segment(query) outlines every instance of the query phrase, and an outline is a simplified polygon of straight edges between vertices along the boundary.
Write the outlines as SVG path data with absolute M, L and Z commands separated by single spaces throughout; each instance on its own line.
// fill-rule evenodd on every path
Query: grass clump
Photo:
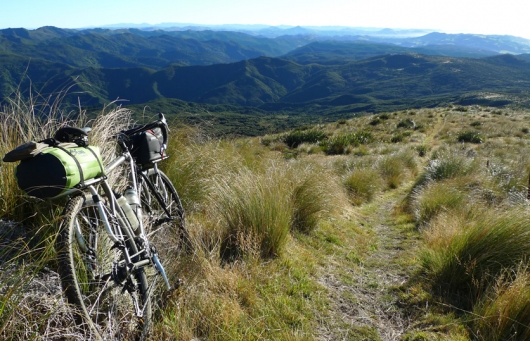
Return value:
M 407 118 L 405 119 L 400 121 L 397 125 L 398 128 L 413 129 L 417 126 L 416 125 L 415 121 L 409 118 Z
M 311 164 L 306 166 L 302 164 L 302 167 L 298 166 L 291 170 L 291 178 L 294 183 L 291 197 L 293 212 L 291 223 L 291 229 L 305 233 L 311 232 L 317 228 L 319 221 L 339 207 L 344 206 L 344 200 L 342 200 L 342 192 L 335 177 L 328 171 L 321 167 Z
M 438 214 L 442 212 L 445 212 L 457 209 L 466 203 L 468 196 L 466 192 L 457 187 L 455 188 L 454 184 L 450 182 L 435 182 L 423 189 L 416 199 L 416 211 L 415 213 L 417 222 L 421 225 L 425 224 Z
M 370 202 L 381 189 L 382 181 L 380 174 L 376 169 L 370 168 L 362 168 L 353 171 L 346 176 L 343 183 L 348 193 L 351 202 L 355 205 L 360 205 L 367 202 Z
M 487 293 L 473 309 L 473 313 L 481 318 L 475 318 L 472 324 L 472 329 L 477 331 L 477 336 L 482 340 L 488 341 L 507 340 L 526 340 L 530 339 L 530 300 L 530 273 L 526 266 L 520 266 L 516 272 L 507 272 L 501 276 Z
M 414 153 L 410 150 L 404 150 L 402 151 L 383 156 L 377 163 L 377 167 L 386 186 L 391 189 L 397 188 L 399 186 L 410 176 L 414 176 L 417 171 L 417 165 Z
M 222 257 L 226 259 L 232 259 L 247 255 L 257 254 L 265 258 L 277 256 L 285 243 L 290 227 L 292 211 L 289 192 L 285 190 L 288 185 L 284 183 L 284 175 L 283 170 L 276 167 L 272 167 L 263 174 L 256 174 L 244 169 L 237 173 L 233 178 L 219 180 L 216 190 L 215 206 L 225 230 L 225 234 L 221 248 Z
M 462 225 L 457 229 L 453 227 L 454 233 L 442 240 L 443 244 L 431 243 L 421 257 L 422 266 L 435 287 L 443 297 L 453 304 L 464 309 L 470 309 L 485 290 L 494 283 L 499 276 L 506 271 L 516 270 L 522 260 L 528 259 L 530 252 L 530 235 L 528 227 L 530 223 L 530 216 L 526 210 L 516 208 L 506 212 L 491 211 L 473 215 L 458 221 Z

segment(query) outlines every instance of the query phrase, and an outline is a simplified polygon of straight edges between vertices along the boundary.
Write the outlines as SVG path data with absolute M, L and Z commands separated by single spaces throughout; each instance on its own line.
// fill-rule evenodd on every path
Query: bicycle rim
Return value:
M 147 286 L 147 280 L 143 269 L 136 270 L 133 274 L 128 276 L 123 271 L 124 250 L 119 248 L 113 248 L 114 243 L 109 237 L 100 218 L 95 204 L 86 204 L 83 197 L 79 196 L 70 200 L 65 208 L 60 236 L 58 240 L 59 262 L 59 271 L 62 283 L 68 302 L 76 306 L 79 314 L 78 322 L 88 328 L 84 328 L 90 339 L 95 338 L 107 340 L 132 340 L 143 339 L 148 333 L 151 321 L 151 309 Z M 106 208 L 109 219 L 114 224 L 118 224 L 118 219 L 112 219 L 110 214 Z M 112 276 L 113 271 L 124 275 Z M 138 310 L 142 312 L 142 316 L 137 315 Z
M 149 184 L 144 180 L 142 183 L 142 190 L 140 196 L 144 213 L 144 224 L 146 232 L 150 245 L 154 246 L 164 267 L 170 278 L 171 286 L 175 285 L 176 278 L 171 278 L 179 272 L 171 269 L 171 265 L 175 263 L 174 261 L 177 257 L 181 256 L 183 252 L 190 253 L 192 249 L 185 223 L 185 216 L 183 206 L 175 188 L 167 176 L 161 171 L 156 172 L 153 168 L 146 172 Z M 161 199 L 166 209 L 162 206 L 159 199 Z

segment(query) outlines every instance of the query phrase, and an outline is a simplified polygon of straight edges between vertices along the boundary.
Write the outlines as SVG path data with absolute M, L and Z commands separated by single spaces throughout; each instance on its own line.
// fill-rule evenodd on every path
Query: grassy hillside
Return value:
M 530 247 L 527 190 L 530 167 L 530 116 L 528 111 L 474 106 L 451 106 L 429 109 L 403 110 L 321 124 L 282 133 L 242 139 L 217 139 L 191 127 L 172 127 L 169 157 L 163 167 L 178 189 L 187 211 L 188 224 L 196 251 L 192 256 L 175 258 L 171 272 L 183 280 L 183 285 L 165 295 L 159 303 L 152 340 L 262 340 L 346 339 L 351 340 L 495 340 L 526 339 L 530 332 L 527 258 Z M 39 294 L 39 309 L 28 309 L 36 299 L 29 294 L 31 285 L 55 268 L 53 243 L 58 207 L 23 198 L 13 181 L 13 164 L 1 163 L 3 177 L 0 183 L 0 216 L 3 220 L 27 217 L 27 212 L 40 212 L 35 218 L 23 220 L 27 235 L 8 232 L 3 240 L 14 240 L 0 254 L 6 280 L 0 281 L 0 332 L 3 339 L 60 339 L 66 332 L 74 339 L 83 339 L 62 306 L 56 306 L 61 293 Z M 57 121 L 18 121 L 18 117 L 37 118 L 13 107 L 2 111 L 3 132 L 0 155 L 22 142 L 50 135 Z M 94 125 L 93 143 L 100 144 L 96 139 L 103 126 L 117 129 L 131 117 L 125 109 L 105 113 Z

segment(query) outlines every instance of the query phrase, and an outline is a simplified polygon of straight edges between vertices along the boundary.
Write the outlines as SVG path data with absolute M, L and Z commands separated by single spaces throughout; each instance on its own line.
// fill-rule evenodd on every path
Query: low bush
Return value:
M 465 131 L 458 134 L 457 139 L 458 142 L 465 142 L 470 143 L 479 144 L 483 143 L 484 140 L 481 134 L 477 132 L 473 131 Z
M 327 138 L 326 134 L 319 130 L 313 129 L 308 130 L 293 130 L 283 137 L 283 141 L 287 146 L 291 148 L 297 148 L 300 144 L 305 143 L 316 143 L 323 140 Z
M 397 125 L 398 128 L 414 129 L 416 126 L 416 125 L 413 119 L 407 118 L 408 119 L 401 120 Z
M 345 154 L 349 147 L 356 147 L 362 144 L 366 144 L 370 143 L 373 139 L 371 133 L 367 132 L 359 132 L 357 133 L 350 133 L 341 135 L 333 136 L 323 143 L 323 149 L 326 154 L 331 155 Z

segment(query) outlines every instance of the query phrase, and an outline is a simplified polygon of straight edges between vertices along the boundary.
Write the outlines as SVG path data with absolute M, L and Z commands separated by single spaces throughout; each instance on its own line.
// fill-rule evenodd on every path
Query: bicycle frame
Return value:
M 164 280 L 168 289 L 171 288 L 164 268 L 159 260 L 156 252 L 153 252 L 146 235 L 142 220 L 143 219 L 139 219 L 139 226 L 136 233 L 126 215 L 117 201 L 116 197 L 107 180 L 106 175 L 86 181 L 83 188 L 70 189 L 61 195 L 61 197 L 67 196 L 84 195 L 87 189 L 93 197 L 86 201 L 97 206 L 98 214 L 102 221 L 109 238 L 115 243 L 115 247 L 124 249 L 125 264 L 120 264 L 125 266 L 128 274 L 139 268 L 149 265 L 153 265 Z M 119 136 L 118 143 L 122 149 L 122 154 L 110 162 L 105 168 L 105 174 L 108 174 L 123 164 L 127 162 L 128 164 L 129 185 L 138 193 L 138 181 L 137 174 L 140 173 L 132 157 L 130 152 L 123 141 L 123 137 Z M 77 241 L 81 248 L 88 249 L 80 231 L 76 231 Z M 108 214 L 112 215 L 112 217 L 119 220 L 121 224 L 112 224 Z M 99 186 L 103 193 L 103 197 L 95 186 Z M 141 317 L 141 311 L 137 307 L 137 314 Z M 140 204 L 138 210 L 142 209 Z

